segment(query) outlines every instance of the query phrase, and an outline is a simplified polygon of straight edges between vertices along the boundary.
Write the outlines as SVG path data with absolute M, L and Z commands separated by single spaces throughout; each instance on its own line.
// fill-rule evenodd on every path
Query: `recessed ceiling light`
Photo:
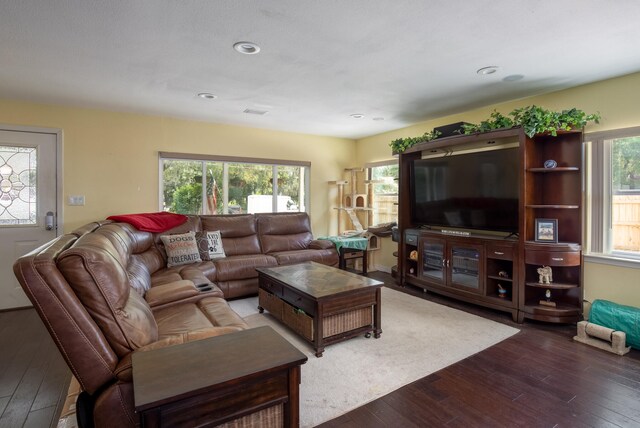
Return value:
M 241 41 L 234 44 L 233 47 L 236 51 L 240 53 L 249 55 L 254 54 L 258 54 L 256 53 L 260 52 L 260 47 L 256 44 L 252 42 L 245 41 Z
M 217 98 L 217 96 L 213 94 L 209 93 L 204 93 L 198 93 L 198 97 L 205 99 L 212 100 Z
M 503 78 L 502 80 L 506 82 L 513 82 L 521 80 L 524 78 L 524 75 L 518 74 L 513 74 L 515 75 L 510 75 Z
M 359 119 L 364 118 L 364 114 L 351 114 L 350 117 L 357 119 Z
M 382 117 L 375 117 L 371 119 L 374 121 L 382 121 L 385 119 Z
M 486 66 L 488 67 L 484 67 L 477 70 L 477 74 L 483 75 L 487 75 L 492 74 L 498 71 L 499 67 L 497 66 Z

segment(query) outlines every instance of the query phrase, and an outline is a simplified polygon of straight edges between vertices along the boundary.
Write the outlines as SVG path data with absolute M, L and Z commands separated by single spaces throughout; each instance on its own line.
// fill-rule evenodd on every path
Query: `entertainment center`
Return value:
M 583 148 L 582 131 L 559 131 L 557 136 L 541 134 L 529 138 L 520 127 L 477 134 L 454 136 L 417 144 L 400 154 L 398 277 L 400 283 L 510 313 L 515 321 L 520 322 L 527 318 L 550 322 L 569 323 L 578 321 L 582 315 Z

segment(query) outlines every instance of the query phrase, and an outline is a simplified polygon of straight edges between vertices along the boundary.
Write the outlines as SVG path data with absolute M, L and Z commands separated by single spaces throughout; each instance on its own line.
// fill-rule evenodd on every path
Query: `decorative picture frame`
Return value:
M 535 218 L 535 242 L 548 243 L 558 243 L 558 219 Z

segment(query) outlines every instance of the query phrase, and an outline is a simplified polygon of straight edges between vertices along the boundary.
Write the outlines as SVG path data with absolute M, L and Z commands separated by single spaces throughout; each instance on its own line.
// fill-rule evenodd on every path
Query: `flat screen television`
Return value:
M 414 225 L 494 231 L 514 233 L 518 231 L 519 172 L 519 149 L 515 147 L 414 160 L 411 171 L 411 205 L 412 221 Z

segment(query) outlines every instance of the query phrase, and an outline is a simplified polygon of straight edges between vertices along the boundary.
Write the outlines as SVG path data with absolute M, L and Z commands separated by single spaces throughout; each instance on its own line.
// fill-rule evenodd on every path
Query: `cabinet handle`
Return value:
M 447 259 L 447 268 L 450 267 L 450 261 L 451 260 Z
M 446 265 L 446 259 L 442 259 L 442 266 L 445 267 Z
M 555 257 L 550 258 L 554 261 L 563 261 L 564 259 L 560 257 L 561 258 Z
M 504 255 L 504 252 L 494 251 L 494 254 L 497 255 Z

